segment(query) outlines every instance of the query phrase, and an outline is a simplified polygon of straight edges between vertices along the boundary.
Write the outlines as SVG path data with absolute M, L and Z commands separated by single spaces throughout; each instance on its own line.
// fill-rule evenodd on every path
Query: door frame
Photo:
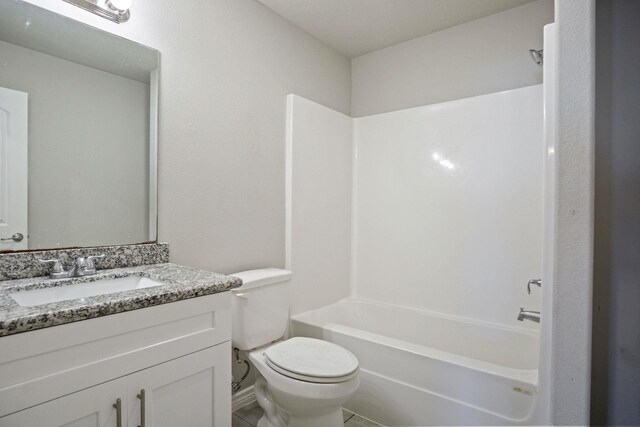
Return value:
M 0 174 L 2 174 L 2 186 L 6 186 L 4 190 L 0 187 L 0 197 L 3 197 L 3 191 L 5 197 L 0 208 L 5 212 L 0 212 L 0 218 L 8 222 L 0 222 L 0 238 L 8 238 L 16 233 L 21 233 L 24 237 L 20 242 L 6 241 L 0 243 L 0 251 L 28 250 L 28 93 L 0 86 L 4 99 L 8 102 L 7 109 L 0 107 L 0 120 L 7 119 L 6 126 L 9 130 L 7 144 L 0 148 Z
M 557 109 L 555 116 L 557 133 L 556 156 L 556 189 L 553 290 L 551 337 L 550 408 L 550 423 L 554 425 L 590 425 L 591 347 L 594 217 L 595 107 L 595 0 L 555 0 L 555 20 L 558 31 L 556 83 Z

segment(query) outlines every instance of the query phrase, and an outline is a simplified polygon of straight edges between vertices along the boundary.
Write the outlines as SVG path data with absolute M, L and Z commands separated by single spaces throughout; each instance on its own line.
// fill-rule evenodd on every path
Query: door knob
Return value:
M 23 240 L 24 239 L 24 235 L 21 233 L 16 233 L 12 236 L 7 238 L 0 238 L 0 241 L 10 241 L 19 242 Z

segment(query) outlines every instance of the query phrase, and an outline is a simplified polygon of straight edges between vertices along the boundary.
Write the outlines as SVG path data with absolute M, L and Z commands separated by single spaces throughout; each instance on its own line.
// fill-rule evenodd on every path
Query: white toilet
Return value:
M 243 286 L 232 290 L 232 334 L 233 346 L 243 350 L 253 350 L 248 356 L 258 372 L 254 388 L 257 401 L 264 411 L 264 415 L 258 423 L 258 427 L 338 427 L 343 425 L 342 406 L 355 392 L 359 385 L 357 358 L 349 351 L 333 343 L 316 339 L 297 337 L 282 341 L 289 321 L 289 288 L 291 272 L 282 269 L 268 268 L 232 274 L 243 280 Z

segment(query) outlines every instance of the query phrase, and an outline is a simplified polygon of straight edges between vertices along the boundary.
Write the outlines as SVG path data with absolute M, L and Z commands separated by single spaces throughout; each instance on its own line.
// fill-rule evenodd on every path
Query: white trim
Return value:
M 251 386 L 234 394 L 232 398 L 232 413 L 256 401 L 254 390 L 254 386 L 252 384 Z
M 148 210 L 149 218 L 148 223 L 149 231 L 148 240 L 153 241 L 157 240 L 158 187 L 158 130 L 159 98 L 159 70 L 158 68 L 150 72 L 150 91 L 149 114 L 150 123 L 149 140 L 149 205 Z
M 553 314 L 554 263 L 557 256 L 555 250 L 556 231 L 557 177 L 556 157 L 557 135 L 556 118 L 557 102 L 557 23 L 552 23 L 544 26 L 544 63 L 543 68 L 544 82 L 543 86 L 544 94 L 544 139 L 543 150 L 544 154 L 543 227 L 543 244 L 542 273 L 541 277 L 543 285 L 541 311 L 543 315 L 540 326 L 540 336 L 538 394 L 536 409 L 537 415 L 533 418 L 537 424 L 545 425 L 550 423 L 551 393 L 551 357 Z
M 358 187 L 358 128 L 359 120 L 356 118 L 352 118 L 352 166 L 351 211 L 351 222 L 350 226 L 351 230 L 350 257 L 350 296 L 357 296 L 357 279 L 358 275 L 357 252 L 357 243 L 358 205 L 357 201 Z
M 292 196 L 293 190 L 292 186 L 293 166 L 293 134 L 294 94 L 290 94 L 286 96 L 286 136 L 285 159 L 285 248 L 285 269 L 292 270 L 292 219 Z
M 555 254 L 554 258 L 551 363 L 551 425 L 590 425 L 591 345 L 593 253 L 594 184 L 595 106 L 595 0 L 563 0 L 555 2 L 555 20 L 558 28 L 557 79 L 557 108 L 556 115 L 557 137 L 556 154 L 557 176 L 557 195 L 555 211 Z

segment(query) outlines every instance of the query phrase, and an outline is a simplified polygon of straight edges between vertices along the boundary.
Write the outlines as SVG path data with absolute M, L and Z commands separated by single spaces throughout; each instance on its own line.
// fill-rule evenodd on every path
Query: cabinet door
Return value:
M 126 382 L 122 380 L 115 380 L 80 391 L 24 410 L 1 418 L 0 423 L 1 427 L 94 427 L 117 427 L 117 417 L 116 410 L 113 406 L 117 399 L 121 398 L 122 412 L 122 426 L 125 426 L 126 407 L 127 401 L 126 390 Z
M 128 427 L 141 425 L 141 415 L 142 401 L 138 396 L 144 388 L 145 427 L 174 427 L 178 426 L 201 427 L 231 427 L 231 342 L 224 343 L 181 357 L 138 372 L 126 377 L 129 398 Z

